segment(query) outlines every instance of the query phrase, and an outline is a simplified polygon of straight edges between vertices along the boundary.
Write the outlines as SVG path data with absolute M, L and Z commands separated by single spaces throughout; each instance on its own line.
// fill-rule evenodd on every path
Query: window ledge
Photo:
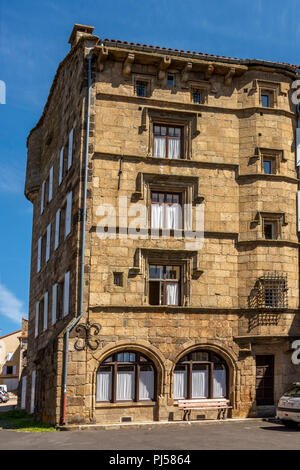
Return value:
M 95 408 L 98 409 L 110 407 L 108 408 L 118 408 L 139 407 L 152 407 L 156 406 L 157 402 L 153 401 L 147 401 L 137 402 L 128 401 L 124 402 L 118 402 L 114 403 L 108 402 L 96 402 Z

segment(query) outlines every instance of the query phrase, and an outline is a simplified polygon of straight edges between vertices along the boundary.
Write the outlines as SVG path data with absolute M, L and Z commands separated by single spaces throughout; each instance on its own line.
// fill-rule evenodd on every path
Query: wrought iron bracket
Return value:
M 83 335 L 78 338 L 73 347 L 78 351 L 82 351 L 87 347 L 94 351 L 99 347 L 100 343 L 100 339 L 96 338 L 99 334 L 101 327 L 98 323 L 90 323 L 88 320 L 86 324 L 80 323 L 82 324 L 77 325 L 76 330 L 75 328 L 76 333 Z

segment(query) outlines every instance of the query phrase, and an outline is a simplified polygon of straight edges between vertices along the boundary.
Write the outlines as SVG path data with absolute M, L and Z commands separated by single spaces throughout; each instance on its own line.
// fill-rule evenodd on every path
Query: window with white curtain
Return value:
M 149 301 L 150 305 L 180 305 L 180 276 L 181 270 L 180 266 L 175 266 L 159 265 L 149 264 Z
M 154 157 L 163 158 L 178 159 L 183 158 L 182 154 L 183 140 L 182 136 L 183 134 L 183 128 L 179 126 L 172 126 L 161 124 L 154 124 L 153 131 L 153 153 Z
M 155 368 L 152 362 L 145 356 L 137 352 L 129 351 L 116 353 L 106 359 L 99 368 L 97 374 L 97 385 L 96 398 L 97 402 L 139 401 L 155 400 Z
M 183 357 L 179 361 L 175 366 L 173 382 L 173 399 L 219 398 L 225 398 L 227 395 L 227 367 L 226 362 L 212 351 L 199 350 L 194 351 Z
M 180 193 L 173 193 L 165 192 L 151 191 L 151 229 L 172 230 L 178 230 L 182 229 L 182 198 Z

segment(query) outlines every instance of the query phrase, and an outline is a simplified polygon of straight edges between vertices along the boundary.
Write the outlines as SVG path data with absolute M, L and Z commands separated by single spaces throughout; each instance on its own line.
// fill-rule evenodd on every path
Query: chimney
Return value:
M 94 28 L 93 26 L 89 26 L 85 25 L 75 24 L 72 31 L 71 35 L 68 42 L 71 44 L 71 48 L 74 47 L 82 36 L 91 35 L 93 34 Z

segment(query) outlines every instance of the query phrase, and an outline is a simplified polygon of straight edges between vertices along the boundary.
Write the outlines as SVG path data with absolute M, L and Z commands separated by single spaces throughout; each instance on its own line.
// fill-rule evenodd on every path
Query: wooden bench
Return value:
M 232 408 L 229 404 L 229 400 L 224 398 L 216 399 L 207 399 L 192 399 L 188 400 L 186 399 L 178 400 L 178 407 L 184 410 L 183 420 L 186 420 L 186 416 L 188 415 L 188 421 L 191 422 L 191 410 L 218 410 L 218 415 L 217 419 L 220 419 L 222 413 L 222 419 L 226 419 L 226 410 Z

